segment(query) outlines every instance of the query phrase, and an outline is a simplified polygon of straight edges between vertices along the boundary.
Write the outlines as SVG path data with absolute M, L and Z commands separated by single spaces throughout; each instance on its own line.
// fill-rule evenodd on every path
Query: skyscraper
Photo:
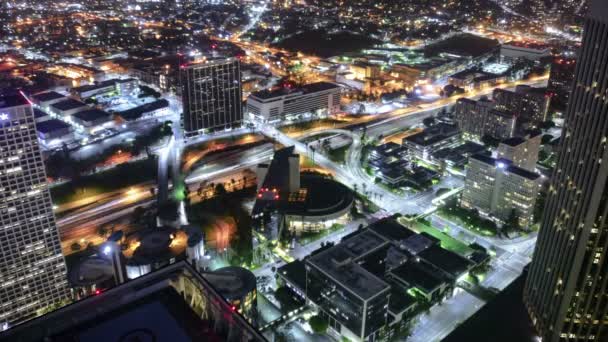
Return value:
M 22 95 L 0 97 L 0 324 L 11 324 L 31 317 L 39 309 L 67 298 L 68 294 L 65 263 L 61 248 L 49 191 L 47 187 L 45 170 L 38 144 L 32 107 Z
M 524 292 L 524 300 L 533 322 L 544 342 L 563 341 L 606 341 L 608 321 L 608 152 L 606 148 L 608 132 L 608 24 L 608 3 L 604 0 L 593 0 L 585 23 L 583 41 L 576 69 L 574 86 L 567 111 L 560 155 L 551 180 L 536 248 Z
M 186 137 L 192 137 L 204 132 L 229 128 L 241 125 L 243 117 L 242 100 L 242 91 L 240 65 L 240 61 L 235 58 L 211 60 L 205 62 L 182 66 L 180 70 L 180 77 L 182 89 L 183 106 L 182 123 Z

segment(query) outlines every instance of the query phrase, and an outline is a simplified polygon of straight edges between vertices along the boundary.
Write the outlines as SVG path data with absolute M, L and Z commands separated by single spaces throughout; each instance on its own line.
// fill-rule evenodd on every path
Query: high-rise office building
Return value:
M 574 75 L 576 66 L 576 60 L 572 58 L 565 58 L 561 57 L 555 59 L 552 64 L 547 90 L 550 96 L 552 96 L 552 102 L 564 109 L 567 104 L 574 79 Z
M 457 101 L 454 107 L 454 119 L 466 140 L 480 141 L 484 136 L 490 136 L 499 139 L 508 139 L 514 135 L 517 122 L 517 117 L 515 114 L 495 108 L 495 103 L 487 100 L 482 100 L 476 101 L 471 99 L 463 98 Z
M 241 80 L 240 61 L 235 58 L 209 60 L 205 62 L 181 66 L 180 77 L 182 90 L 183 108 L 182 120 L 185 136 L 190 137 L 198 135 L 204 132 L 225 129 L 240 126 L 243 120 L 242 87 Z
M 593 0 L 585 23 L 583 41 L 577 64 L 573 89 L 566 115 L 560 155 L 549 188 L 536 248 L 524 292 L 524 302 L 535 326 L 544 342 L 565 341 L 606 341 L 608 334 L 608 171 L 607 163 L 608 159 L 608 103 L 606 96 L 608 84 L 608 3 L 604 0 Z
M 0 97 L 0 323 L 10 325 L 33 316 L 37 310 L 67 298 L 69 293 L 67 285 L 66 268 L 46 180 L 45 169 L 37 139 L 34 116 L 31 104 L 21 95 Z
M 476 209 L 482 214 L 492 216 L 506 222 L 514 211 L 518 218 L 521 226 L 526 227 L 532 223 L 534 209 L 541 183 L 540 175 L 516 166 L 512 161 L 504 159 L 496 159 L 479 154 L 470 157 L 466 170 L 466 176 L 464 189 L 461 200 L 461 206 L 468 209 Z
M 524 85 L 518 85 L 514 91 L 498 88 L 493 91 L 493 99 L 496 104 L 496 108 L 508 111 L 517 115 L 519 123 L 524 123 L 528 126 L 536 127 L 541 122 L 547 121 L 551 96 L 548 96 L 545 88 L 537 88 Z

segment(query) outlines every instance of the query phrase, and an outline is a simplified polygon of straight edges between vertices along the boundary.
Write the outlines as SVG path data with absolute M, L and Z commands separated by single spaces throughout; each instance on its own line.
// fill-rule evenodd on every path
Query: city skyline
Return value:
M 471 0 L 283 1 L 257 0 L 99 0 L 67 4 L 40 0 L 5 0 L 0 7 L 0 188 L 1 234 L 0 341 L 128 340 L 355 342 L 407 341 L 412 342 L 563 342 L 606 339 L 606 228 L 606 113 L 608 8 L 602 1 Z

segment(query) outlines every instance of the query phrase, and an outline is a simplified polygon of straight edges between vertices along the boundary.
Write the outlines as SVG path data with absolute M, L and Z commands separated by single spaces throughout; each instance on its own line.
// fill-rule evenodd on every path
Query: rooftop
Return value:
M 444 281 L 439 275 L 436 275 L 426 270 L 425 267 L 418 262 L 412 260 L 392 270 L 391 269 L 391 274 L 409 285 L 420 289 L 427 293 L 432 291 L 439 287 Z
M 97 109 L 90 109 L 92 110 L 87 110 L 83 111 L 73 114 L 73 117 L 86 122 L 93 122 L 102 119 L 108 119 L 110 118 L 110 114 L 104 111 Z
M 83 107 L 87 107 L 85 106 L 87 105 L 80 101 L 74 99 L 68 98 L 69 99 L 54 104 L 50 106 L 61 111 L 66 111 Z
M 47 91 L 49 92 L 40 93 L 32 96 L 32 97 L 35 101 L 42 102 L 50 101 L 62 98 L 66 98 L 67 97 L 63 95 L 54 91 Z
M 290 89 L 292 88 L 283 87 L 279 89 L 273 90 L 264 90 L 252 93 L 250 96 L 263 100 L 266 100 L 287 95 L 301 95 L 323 91 L 331 89 L 339 88 L 339 86 L 335 84 L 327 82 L 319 82 L 300 86 L 302 87 Z
M 503 144 L 514 147 L 526 142 L 526 139 L 525 139 L 521 137 L 513 137 L 502 141 L 501 144 Z
M 443 123 L 439 123 L 419 133 L 404 138 L 404 140 L 421 146 L 429 146 L 441 141 L 452 137 L 460 133 L 457 126 L 447 124 Z
M 71 127 L 70 125 L 60 120 L 56 119 L 51 119 L 36 124 L 36 127 L 37 131 L 44 134 L 59 130 L 66 129 Z
M 416 234 L 416 233 L 392 219 L 388 219 L 380 220 L 370 225 L 369 229 L 387 241 L 397 241 L 404 240 Z
M 385 240 L 367 229 L 359 234 L 357 234 L 341 242 L 340 245 L 351 253 L 353 257 L 357 258 L 374 250 L 380 247 L 385 244 Z
M 11 95 L 1 96 L 0 94 L 0 109 L 3 108 L 13 107 L 17 106 L 28 105 L 29 103 L 27 99 L 24 96 L 20 95 Z
M 370 299 L 379 293 L 387 290 L 391 287 L 387 283 L 362 267 L 353 261 L 354 255 L 348 250 L 339 244 L 308 258 L 307 262 L 314 266 L 329 276 L 337 281 L 351 292 L 364 300 Z
M 154 111 L 159 109 L 168 107 L 169 105 L 168 101 L 164 99 L 160 99 L 152 102 L 141 105 L 125 111 L 118 113 L 122 118 L 128 121 L 135 120 L 141 117 L 145 113 Z
M 73 88 L 72 90 L 79 93 L 85 92 L 93 90 L 100 89 L 107 87 L 115 86 L 116 82 L 116 80 L 112 79 L 113 80 L 108 80 L 93 84 L 89 85 L 86 85 L 78 87 Z
M 486 155 L 480 154 L 474 154 L 470 158 L 483 162 L 483 163 L 507 170 L 509 172 L 528 179 L 531 180 L 537 180 L 540 176 L 539 174 L 523 169 L 513 165 L 512 161 L 505 159 L 496 159 Z
M 206 272 L 203 275 L 223 297 L 230 301 L 243 298 L 256 289 L 256 276 L 250 271 L 242 267 L 230 266 L 218 269 L 212 272 Z
M 449 274 L 454 278 L 457 278 L 466 272 L 470 268 L 473 263 L 467 259 L 459 255 L 441 247 L 438 245 L 434 245 L 421 252 L 418 256 L 422 259 L 440 269 Z
M 0 333 L 0 340 L 19 342 L 49 341 L 53 342 L 66 341 L 98 341 L 147 340 L 184 342 L 189 341 L 226 341 L 229 335 L 243 341 L 266 341 L 239 313 L 232 310 L 230 306 L 210 284 L 186 262 L 182 261 L 122 284 L 96 295 L 66 306 Z M 192 295 L 184 292 L 193 291 L 202 296 L 202 301 L 195 303 L 185 298 Z M 207 312 L 209 316 L 201 316 L 200 311 Z M 180 284 L 185 284 L 183 290 Z

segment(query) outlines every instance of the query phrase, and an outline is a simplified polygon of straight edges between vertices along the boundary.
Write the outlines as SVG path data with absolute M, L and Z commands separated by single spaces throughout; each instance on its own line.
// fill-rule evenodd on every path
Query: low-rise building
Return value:
M 422 132 L 406 137 L 402 140 L 402 144 L 408 149 L 409 154 L 419 159 L 427 161 L 430 160 L 430 155 L 439 150 L 446 148 L 454 147 L 461 143 L 460 132 L 457 126 L 440 123 L 421 131 Z
M 458 255 L 441 247 L 438 240 L 424 233 L 419 234 L 402 225 L 392 217 L 378 221 L 363 229 L 346 236 L 337 245 L 323 247 L 301 261 L 296 261 L 280 268 L 277 273 L 285 285 L 318 309 L 321 316 L 328 320 L 331 333 L 347 338 L 352 341 L 375 341 L 388 339 L 391 333 L 387 328 L 406 322 L 413 318 L 412 314 L 421 302 L 434 302 L 451 294 L 457 280 L 467 275 L 469 270 L 476 265 L 471 255 Z
M 452 167 L 456 167 L 460 168 L 465 166 L 469 157 L 475 154 L 486 152 L 486 146 L 469 141 L 465 141 L 464 143 L 453 148 L 447 148 L 434 152 L 431 156 L 431 162 L 436 165 L 440 166 L 441 168 Z
M 76 113 L 72 115 L 70 120 L 79 130 L 84 131 L 88 133 L 94 133 L 100 130 L 114 126 L 114 121 L 112 120 L 112 116 L 108 113 L 104 111 L 96 109 L 91 109 L 89 110 L 83 111 Z
M 69 99 L 59 102 L 55 103 L 50 106 L 50 113 L 60 118 L 67 119 L 74 114 L 91 108 L 82 102 L 74 99 L 68 98 Z
M 503 222 L 509 219 L 513 213 L 518 217 L 520 225 L 524 227 L 529 226 L 532 222 L 534 209 L 541 183 L 541 175 L 516 166 L 510 160 L 502 159 L 496 159 L 483 155 L 474 155 L 470 159 L 466 169 L 465 185 L 461 200 L 461 206 L 468 209 L 477 209 L 483 215 L 494 217 Z
M 485 72 L 477 70 L 467 70 L 451 75 L 448 79 L 448 83 L 456 87 L 461 88 L 468 92 L 480 89 L 487 87 L 495 86 L 506 81 L 507 77 L 504 75 L 498 75 Z
M 122 120 L 127 121 L 133 121 L 156 118 L 161 117 L 167 115 L 171 113 L 168 101 L 164 99 L 160 99 L 153 102 L 147 103 L 125 111 L 121 112 L 117 114 Z
M 94 84 L 77 87 L 72 89 L 71 93 L 82 100 L 94 97 L 102 96 L 123 95 L 131 94 L 137 90 L 139 83 L 137 79 L 131 78 L 126 79 L 114 79 L 108 80 Z
M 341 87 L 335 84 L 326 82 L 319 82 L 317 83 L 308 84 L 296 89 L 282 88 L 278 90 L 270 91 L 263 91 L 252 93 L 247 100 L 247 111 L 252 118 L 265 122 L 276 123 L 281 123 L 287 120 L 296 120 L 309 119 L 323 117 L 337 113 L 340 109 Z
M 500 51 L 501 56 L 507 58 L 511 59 L 524 58 L 530 60 L 538 60 L 544 57 L 547 57 L 551 55 L 551 50 L 549 46 L 542 44 L 528 43 L 524 43 L 512 41 L 502 45 Z
M 38 123 L 36 125 L 37 134 L 40 142 L 47 148 L 52 148 L 57 147 L 74 139 L 73 129 L 70 125 L 60 120 L 56 119 L 51 119 L 46 121 Z
M 242 342 L 263 342 L 267 339 L 242 316 L 235 309 L 209 281 L 185 261 L 180 261 L 163 268 L 76 302 L 0 332 L 0 341 L 118 341 L 122 340 L 179 341 L 219 341 Z
M 54 91 L 48 91 L 30 96 L 33 103 L 44 110 L 48 110 L 50 106 L 56 103 L 63 101 L 67 99 L 67 97 L 61 94 Z

